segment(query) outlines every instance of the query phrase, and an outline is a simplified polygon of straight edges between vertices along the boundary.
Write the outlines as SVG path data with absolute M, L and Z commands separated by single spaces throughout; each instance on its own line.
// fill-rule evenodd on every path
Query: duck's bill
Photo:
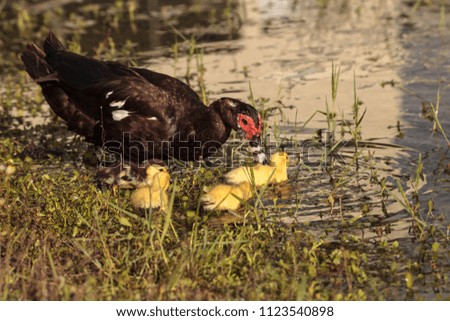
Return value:
M 259 136 L 253 136 L 249 144 L 250 145 L 249 149 L 253 156 L 253 160 L 258 163 L 266 164 L 267 162 L 267 158 L 264 152 L 263 151 L 261 144 L 261 137 Z

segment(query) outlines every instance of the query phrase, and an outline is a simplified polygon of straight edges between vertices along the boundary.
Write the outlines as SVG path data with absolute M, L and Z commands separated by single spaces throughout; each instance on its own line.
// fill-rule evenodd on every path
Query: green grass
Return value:
M 251 300 L 268 299 L 296 300 L 301 299 L 406 299 L 404 279 L 405 270 L 396 270 L 402 252 L 397 243 L 382 241 L 368 244 L 351 235 L 352 222 L 347 222 L 347 230 L 339 243 L 316 238 L 304 224 L 284 224 L 267 218 L 264 211 L 245 209 L 246 220 L 240 223 L 210 226 L 206 215 L 189 219 L 181 208 L 179 196 L 175 196 L 174 211 L 169 215 L 155 212 L 151 221 L 144 217 L 130 214 L 127 193 L 112 196 L 109 191 L 99 192 L 93 185 L 90 173 L 43 174 L 30 170 L 31 164 L 22 164 L 15 175 L 5 179 L 6 192 L 2 196 L 5 201 L 1 217 L 2 227 L 1 237 L 2 269 L 0 275 L 1 299 L 46 299 L 57 300 L 80 299 L 138 299 L 247 299 Z M 255 215 L 260 215 L 261 222 L 257 225 Z M 439 251 L 435 260 L 439 267 Z
M 250 86 L 250 99 L 266 119 L 278 119 L 272 126 L 265 125 L 264 132 L 273 134 L 270 148 L 293 145 L 288 184 L 281 186 L 265 186 L 235 214 L 202 211 L 199 200 L 204 187 L 218 183 L 227 169 L 223 166 L 212 168 L 190 165 L 182 171 L 172 171 L 169 212 L 164 213 L 153 210 L 134 214 L 129 201 L 130 191 L 98 190 L 94 179 L 96 170 L 88 160 L 90 153 L 82 139 L 70 135 L 60 121 L 50 121 L 47 125 L 32 127 L 26 123 L 30 116 L 42 115 L 45 109 L 41 94 L 24 73 L 18 71 L 18 59 L 3 61 L 4 71 L 0 101 L 0 295 L 2 300 L 374 300 L 449 299 L 449 228 L 431 200 L 423 200 L 419 191 L 424 178 L 422 158 L 418 155 L 406 174 L 383 169 L 379 163 L 395 160 L 377 158 L 370 142 L 364 140 L 364 107 L 356 92 L 338 92 L 355 97 L 351 115 L 338 114 L 335 104 L 341 70 L 333 64 L 331 78 L 331 106 L 326 105 L 312 115 L 296 120 L 292 137 L 283 132 L 279 123 L 283 118 L 284 104 L 255 96 Z M 317 148 L 319 161 L 312 165 L 298 158 L 305 143 L 297 138 L 311 120 L 322 116 L 334 138 L 331 144 L 323 144 L 319 134 L 307 142 Z M 197 67 L 186 70 L 186 80 L 196 73 L 199 91 L 204 101 L 208 99 L 203 76 L 208 71 L 203 64 L 203 54 L 193 39 L 187 52 L 179 51 L 178 44 L 172 48 L 177 59 L 186 58 Z M 111 59 L 124 54 L 117 49 L 112 38 L 98 45 L 98 54 Z M 14 22 L 5 23 L 5 29 L 19 25 L 23 33 L 33 28 L 33 18 L 22 12 Z M 398 216 L 408 223 L 409 237 L 405 239 L 390 237 Z M 134 22 L 135 3 L 118 1 L 116 10 Z M 439 119 L 439 94 L 432 108 L 435 132 L 445 135 Z M 346 163 L 330 161 L 341 152 L 349 156 Z M 321 219 L 304 219 L 312 209 Z M 73 47 L 83 51 L 76 35 L 72 39 Z M 32 36 L 23 36 L 41 38 L 45 32 L 42 27 Z M 393 205 L 400 205 L 400 210 L 390 210 Z M 370 182 L 361 187 L 363 179 Z

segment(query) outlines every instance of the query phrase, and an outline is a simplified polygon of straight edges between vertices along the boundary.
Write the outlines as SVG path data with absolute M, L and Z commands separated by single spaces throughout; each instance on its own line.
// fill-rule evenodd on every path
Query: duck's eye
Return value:
M 246 119 L 242 119 L 242 123 L 243 125 L 247 125 L 248 123 L 248 121 Z

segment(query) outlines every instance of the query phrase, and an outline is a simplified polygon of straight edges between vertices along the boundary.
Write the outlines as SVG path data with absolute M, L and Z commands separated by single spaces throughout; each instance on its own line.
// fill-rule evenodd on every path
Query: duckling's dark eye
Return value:
M 160 172 L 163 172 L 163 169 L 159 169 Z

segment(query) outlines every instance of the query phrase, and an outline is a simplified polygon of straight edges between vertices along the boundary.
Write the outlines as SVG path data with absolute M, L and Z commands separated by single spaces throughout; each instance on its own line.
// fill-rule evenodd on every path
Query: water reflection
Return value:
M 436 214 L 444 214 L 450 221 L 450 204 L 448 196 L 450 189 L 450 177 L 445 171 L 450 162 L 449 147 L 448 143 L 436 128 L 438 133 L 433 133 L 433 107 L 439 106 L 438 118 L 448 139 L 450 132 L 450 74 L 450 40 L 447 27 L 450 21 L 437 7 L 432 7 L 418 14 L 409 16 L 409 24 L 405 25 L 402 34 L 401 42 L 405 50 L 404 62 L 400 69 L 400 80 L 405 88 L 410 94 L 403 95 L 402 115 L 406 124 L 405 129 L 404 144 L 415 148 L 423 154 L 426 173 L 431 177 L 423 190 L 427 192 L 422 198 L 427 201 L 433 201 L 436 205 Z
M 366 161 L 361 163 L 359 172 L 344 166 L 338 167 L 333 173 L 327 172 L 327 167 L 305 167 L 301 165 L 291 169 L 294 196 L 277 202 L 277 206 L 272 206 L 269 200 L 265 205 L 275 211 L 283 203 L 286 220 L 304 221 L 339 220 L 341 214 L 357 217 L 369 209 L 371 215 L 365 218 L 367 226 L 361 230 L 365 237 L 379 237 L 380 230 L 374 227 L 385 221 L 389 238 L 403 238 L 408 236 L 411 223 L 402 206 L 395 200 L 385 201 L 382 196 L 382 186 L 373 178 L 374 172 L 381 180 L 384 176 L 389 187 L 395 190 L 397 178 L 406 185 L 417 165 L 421 142 L 427 141 L 434 147 L 434 142 L 424 135 L 430 128 L 430 124 L 414 125 L 405 115 L 406 108 L 412 108 L 410 102 L 405 107 L 405 93 L 398 88 L 383 88 L 380 84 L 391 79 L 409 81 L 413 78 L 411 74 L 404 78 L 403 69 L 412 67 L 406 59 L 412 46 L 404 42 L 411 20 L 411 8 L 397 1 L 358 2 L 338 1 L 329 3 L 327 8 L 318 7 L 316 2 L 284 1 L 280 3 L 271 1 L 245 1 L 246 24 L 242 26 L 242 38 L 234 42 L 240 49 L 232 53 L 211 52 L 202 59 L 207 69 L 205 80 L 210 96 L 215 98 L 229 92 L 238 98 L 247 99 L 249 82 L 255 96 L 271 99 L 264 107 L 278 106 L 276 101 L 281 100 L 284 106 L 292 106 L 273 116 L 278 125 L 270 130 L 279 130 L 292 159 L 305 159 L 304 144 L 318 130 L 328 130 L 327 118 L 317 114 L 313 117 L 317 110 L 325 112 L 327 104 L 337 116 L 336 123 L 337 129 L 345 132 L 343 143 L 352 139 L 348 135 L 352 121 L 354 90 L 363 103 L 361 109 L 366 111 L 362 126 L 363 142 L 367 148 L 363 155 Z M 340 80 L 336 102 L 332 103 L 330 83 L 332 62 L 340 67 Z M 335 189 L 336 178 L 349 176 L 349 181 L 345 188 Z M 425 171 L 425 187 L 434 180 L 432 166 Z M 350 162 L 355 151 L 350 143 L 342 151 Z M 426 27 L 420 33 L 422 39 L 427 39 L 426 34 L 436 32 Z M 445 197 L 448 189 L 441 187 L 433 191 Z M 438 79 L 444 71 L 430 73 L 431 79 Z M 219 43 L 204 45 L 211 47 L 227 47 Z M 323 148 L 319 147 L 317 157 L 322 157 Z M 186 66 L 181 62 L 178 67 L 181 72 Z M 413 117 L 417 118 L 419 110 L 415 109 Z M 440 103 L 448 104 L 448 97 Z M 167 73 L 171 69 L 161 67 Z M 333 203 L 328 197 L 333 194 Z M 406 193 L 411 196 L 412 189 Z
M 1 41 L 10 47 L 20 49 L 24 41 L 29 40 L 39 41 L 48 29 L 55 30 L 62 38 L 76 38 L 82 45 L 83 50 L 91 54 L 97 54 L 99 46 L 111 39 L 116 47 L 121 47 L 131 42 L 136 52 L 153 50 L 160 47 L 170 47 L 176 42 L 193 39 L 197 42 L 209 42 L 235 39 L 239 38 L 239 31 L 242 23 L 241 16 L 236 13 L 240 2 L 226 0 L 204 1 L 187 0 L 181 1 L 176 0 L 166 1 L 151 0 L 119 1 L 114 2 L 102 0 L 91 1 L 69 0 L 54 1 L 50 0 L 37 3 L 22 2 L 18 3 L 7 2 L 1 13 L 4 22 L 0 36 Z

